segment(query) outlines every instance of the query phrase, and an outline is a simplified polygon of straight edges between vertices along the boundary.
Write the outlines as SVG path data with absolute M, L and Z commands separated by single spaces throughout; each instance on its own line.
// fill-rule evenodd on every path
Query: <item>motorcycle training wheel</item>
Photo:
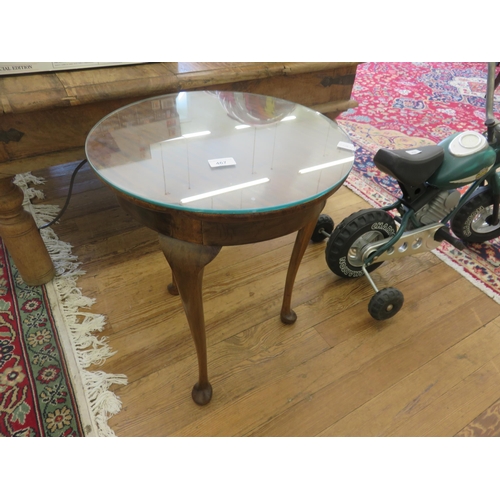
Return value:
M 455 235 L 463 241 L 471 243 L 480 243 L 494 239 L 500 235 L 500 222 L 492 227 L 489 223 L 493 211 L 494 197 L 493 193 L 489 186 L 485 186 L 478 189 L 457 212 L 451 221 L 451 228 Z
M 328 236 L 325 236 L 324 232 L 328 233 L 329 235 L 333 232 L 334 228 L 334 222 L 332 218 L 326 214 L 321 214 L 319 217 L 313 233 L 311 237 L 311 242 L 317 243 L 322 241 Z
M 363 276 L 362 265 L 362 250 L 366 245 L 394 235 L 396 231 L 396 224 L 390 214 L 380 209 L 363 209 L 349 216 L 340 223 L 330 237 L 325 250 L 327 264 L 332 272 L 341 277 L 353 278 Z M 383 263 L 379 262 L 366 267 L 370 273 Z
M 403 307 L 404 297 L 401 291 L 395 288 L 389 287 L 390 288 L 385 288 L 377 292 L 370 301 L 368 306 L 368 310 L 371 316 L 376 320 L 385 320 L 393 317 Z

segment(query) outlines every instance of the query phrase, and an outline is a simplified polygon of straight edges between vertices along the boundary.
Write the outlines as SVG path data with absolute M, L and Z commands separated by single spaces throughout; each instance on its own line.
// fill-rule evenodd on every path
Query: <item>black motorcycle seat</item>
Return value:
M 374 162 L 378 169 L 394 178 L 403 184 L 414 186 L 418 186 L 428 180 L 432 175 L 442 164 L 444 157 L 444 149 L 438 145 L 430 145 L 413 148 L 391 150 L 384 148 L 378 150 L 374 157 Z

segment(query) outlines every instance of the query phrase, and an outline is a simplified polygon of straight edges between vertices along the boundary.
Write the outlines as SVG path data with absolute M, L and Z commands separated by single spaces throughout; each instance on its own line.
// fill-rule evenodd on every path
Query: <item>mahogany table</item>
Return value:
M 52 279 L 54 272 L 53 265 L 31 215 L 22 208 L 23 195 L 12 182 L 15 174 L 84 159 L 84 142 L 93 125 L 109 113 L 123 106 L 151 96 L 189 90 L 228 90 L 258 93 L 286 99 L 311 107 L 334 119 L 341 112 L 358 105 L 350 98 L 358 62 L 158 62 L 153 63 L 133 63 L 124 66 L 100 67 L 86 69 L 0 76 L 0 236 L 4 241 L 25 282 L 32 285 L 44 284 Z
M 202 296 L 202 280 L 204 267 L 217 256 L 222 246 L 246 244 L 272 239 L 298 231 L 287 273 L 280 319 L 288 325 L 296 321 L 296 315 L 291 308 L 292 288 L 300 263 L 326 200 L 340 187 L 350 171 L 354 158 L 351 142 L 336 123 L 315 110 L 281 99 L 251 93 L 195 91 L 166 95 L 140 101 L 111 113 L 96 124 L 89 134 L 86 143 L 86 158 L 100 178 L 115 192 L 122 207 L 143 224 L 159 233 L 161 247 L 172 271 L 173 279 L 168 291 L 180 295 L 197 352 L 200 378 L 192 390 L 193 400 L 200 405 L 208 403 L 213 395 L 208 378 L 206 340 Z

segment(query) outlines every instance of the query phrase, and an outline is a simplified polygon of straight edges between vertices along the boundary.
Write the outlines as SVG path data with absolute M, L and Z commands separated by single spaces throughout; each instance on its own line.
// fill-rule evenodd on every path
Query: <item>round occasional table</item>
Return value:
M 144 225 L 158 232 L 162 250 L 172 270 L 173 281 L 168 287 L 170 293 L 180 295 L 197 352 L 199 371 L 199 379 L 192 391 L 193 400 L 200 405 L 208 403 L 213 395 L 208 378 L 206 340 L 202 296 L 203 268 L 216 257 L 222 246 L 246 244 L 272 239 L 298 231 L 286 278 L 281 313 L 281 321 L 289 325 L 297 320 L 291 305 L 292 289 L 299 265 L 326 201 L 342 184 L 350 172 L 354 159 L 353 148 L 347 136 L 334 121 L 311 109 L 282 99 L 247 93 L 194 91 L 149 98 L 116 110 L 97 123 L 86 138 L 86 158 L 100 178 L 115 192 L 122 207 Z

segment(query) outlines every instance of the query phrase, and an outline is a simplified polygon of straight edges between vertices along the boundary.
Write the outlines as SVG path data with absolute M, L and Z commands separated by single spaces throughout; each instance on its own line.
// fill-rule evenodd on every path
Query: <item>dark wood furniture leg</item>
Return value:
M 167 287 L 168 291 L 171 295 L 178 296 L 179 294 L 179 293 L 174 275 L 172 271 L 172 281 Z
M 199 405 L 205 405 L 212 399 L 212 388 L 208 379 L 206 337 L 202 297 L 202 282 L 204 267 L 216 257 L 220 250 L 221 246 L 209 246 L 191 243 L 160 235 L 160 244 L 163 252 L 171 268 L 183 305 L 196 348 L 199 368 L 199 380 L 194 386 L 192 392 L 193 400 Z
M 25 283 L 32 286 L 45 284 L 55 276 L 55 270 L 51 259 L 32 216 L 23 207 L 24 194 L 20 188 L 12 182 L 14 177 L 0 178 L 0 236 L 3 240 L 19 272 Z
M 288 269 L 287 274 L 281 312 L 280 316 L 281 320 L 284 324 L 292 324 L 296 321 L 297 317 L 296 313 L 291 308 L 291 300 L 294 283 L 302 258 L 309 243 L 315 227 L 317 223 L 317 216 L 298 231 Z M 318 217 L 325 204 L 323 204 L 317 214 Z

